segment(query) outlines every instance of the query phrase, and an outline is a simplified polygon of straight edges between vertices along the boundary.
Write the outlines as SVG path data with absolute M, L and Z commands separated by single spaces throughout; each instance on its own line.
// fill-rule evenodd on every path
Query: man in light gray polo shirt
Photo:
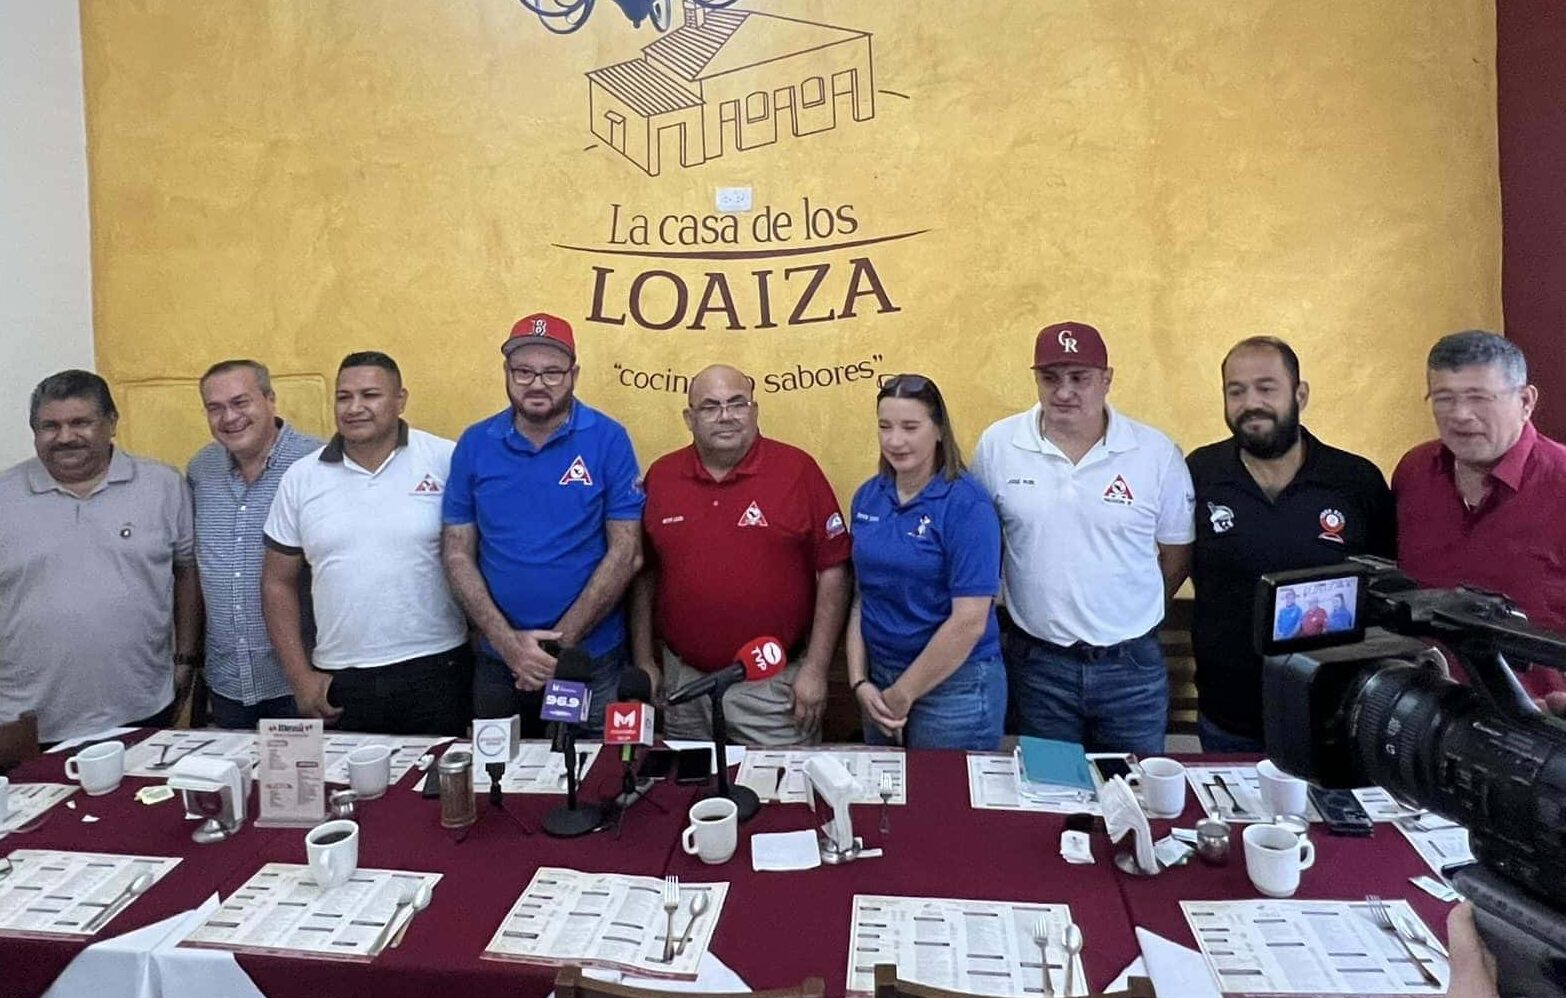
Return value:
M 120 725 L 167 726 L 177 713 L 196 657 L 200 613 L 191 500 L 181 474 L 166 465 L 130 455 L 112 444 L 119 417 L 107 385 L 97 374 L 72 369 L 47 377 L 32 393 L 29 415 L 37 456 L 0 474 L 0 721 L 30 710 L 37 712 L 41 742 L 54 742 Z

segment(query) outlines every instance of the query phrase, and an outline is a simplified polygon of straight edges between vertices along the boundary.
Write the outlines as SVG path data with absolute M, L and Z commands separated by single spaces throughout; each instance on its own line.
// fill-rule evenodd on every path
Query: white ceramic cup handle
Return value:
M 1309 869 L 1313 866 L 1316 855 L 1314 847 L 1314 843 L 1307 839 L 1302 839 L 1300 846 L 1300 870 L 1305 870 Z
M 692 855 L 696 855 L 699 851 L 695 843 L 696 827 L 693 825 L 686 828 L 682 834 L 682 846 L 685 853 Z
M 78 766 L 78 757 L 73 756 L 66 759 L 64 766 L 65 773 L 68 779 L 80 781 L 80 772 Z

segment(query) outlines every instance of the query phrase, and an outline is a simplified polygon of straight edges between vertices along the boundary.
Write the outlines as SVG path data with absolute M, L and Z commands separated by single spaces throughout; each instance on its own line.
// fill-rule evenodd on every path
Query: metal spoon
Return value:
M 399 947 L 414 917 L 428 907 L 432 900 L 432 886 L 427 882 L 422 882 L 419 887 L 412 903 L 412 911 L 392 939 L 389 946 L 395 948 Z
M 94 933 L 133 901 L 137 897 L 151 887 L 155 879 L 151 873 L 143 873 L 130 882 L 114 899 L 84 925 L 82 931 L 89 933 Z
M 372 943 L 369 952 L 371 956 L 377 955 L 383 951 L 387 944 L 389 935 L 403 909 L 411 907 L 416 899 L 417 889 L 410 885 L 405 883 L 400 885 L 400 895 L 389 918 Z
M 1062 946 L 1066 953 L 1066 974 L 1065 995 L 1070 996 L 1076 995 L 1075 973 L 1077 958 L 1083 947 L 1083 937 L 1079 926 L 1074 923 L 1069 923 L 1063 930 Z
M 690 941 L 693 927 L 696 921 L 708 910 L 710 903 L 710 893 L 706 891 L 699 891 L 693 895 L 690 907 L 691 913 L 686 926 L 675 951 L 675 956 L 682 955 Z

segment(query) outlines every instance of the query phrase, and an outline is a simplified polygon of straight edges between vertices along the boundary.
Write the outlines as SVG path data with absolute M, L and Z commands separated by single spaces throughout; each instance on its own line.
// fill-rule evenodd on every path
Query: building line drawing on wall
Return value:
M 664 169 L 694 167 L 727 154 L 830 131 L 843 123 L 868 121 L 875 116 L 872 36 L 869 32 L 740 8 L 714 9 L 687 1 L 682 8 L 682 24 L 643 47 L 641 57 L 587 71 L 590 129 L 600 140 L 649 175 L 658 176 Z

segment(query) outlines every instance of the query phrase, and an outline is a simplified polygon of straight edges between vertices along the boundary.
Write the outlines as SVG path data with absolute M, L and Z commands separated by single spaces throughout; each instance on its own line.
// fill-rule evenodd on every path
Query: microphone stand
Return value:
M 596 805 L 588 804 L 579 806 L 577 794 L 577 752 L 573 725 L 561 722 L 560 727 L 560 739 L 562 743 L 567 783 L 567 803 L 562 807 L 557 807 L 546 814 L 543 821 L 544 832 L 555 837 L 577 837 L 591 832 L 600 826 L 603 818 L 602 809 Z
M 611 800 L 605 801 L 601 806 L 613 815 L 616 839 L 620 837 L 624 815 L 635 802 L 645 799 L 656 809 L 666 814 L 668 809 L 646 796 L 655 781 L 649 778 L 638 780 L 634 773 L 635 745 L 625 745 L 629 752 L 622 751 L 622 778 L 620 794 Z
M 735 803 L 739 822 L 747 821 L 759 813 L 760 801 L 758 795 L 749 787 L 731 784 L 728 774 L 726 721 L 722 707 L 723 696 L 733 681 L 715 686 L 708 694 L 711 700 L 712 718 L 712 728 L 717 776 L 717 788 L 711 796 L 728 798 Z

